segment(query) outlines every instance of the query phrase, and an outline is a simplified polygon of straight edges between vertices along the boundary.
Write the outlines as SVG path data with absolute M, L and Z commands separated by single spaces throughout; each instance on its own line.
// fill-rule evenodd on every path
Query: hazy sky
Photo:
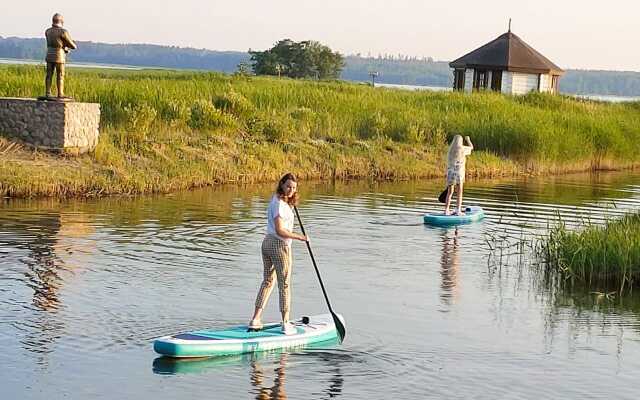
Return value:
M 437 60 L 452 60 L 506 32 L 509 17 L 513 18 L 512 31 L 561 67 L 640 71 L 640 0 L 539 0 L 535 1 L 503 0 L 484 1 L 460 0 L 366 0 L 237 0 L 233 1 L 201 0 L 0 0 L 2 12 L 0 36 L 41 37 L 55 11 L 65 16 L 65 26 L 76 40 L 115 43 L 147 43 L 224 50 L 265 50 L 280 39 L 317 40 L 344 54 L 402 54 L 414 56 L 430 56 Z

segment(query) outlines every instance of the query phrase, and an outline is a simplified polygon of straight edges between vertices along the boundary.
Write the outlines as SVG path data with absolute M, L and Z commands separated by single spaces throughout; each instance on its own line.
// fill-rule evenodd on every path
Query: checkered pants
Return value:
M 277 277 L 279 292 L 279 304 L 281 313 L 285 313 L 289 311 L 290 305 L 290 273 L 292 265 L 292 259 L 291 248 L 283 241 L 272 235 L 266 235 L 262 243 L 261 249 L 264 267 L 263 276 L 263 280 L 257 295 L 255 306 L 258 308 L 264 308 L 273 288 L 274 277 Z

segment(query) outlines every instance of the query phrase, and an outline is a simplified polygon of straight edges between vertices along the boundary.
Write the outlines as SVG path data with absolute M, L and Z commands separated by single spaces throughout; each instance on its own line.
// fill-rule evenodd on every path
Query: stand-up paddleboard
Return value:
M 444 213 L 430 213 L 424 215 L 424 223 L 430 225 L 438 226 L 457 225 L 469 223 L 481 220 L 485 215 L 483 209 L 479 206 L 471 206 L 465 208 L 465 213 L 461 215 L 444 215 Z
M 332 317 L 328 314 L 304 317 L 294 323 L 297 332 L 289 336 L 282 333 L 280 324 L 266 324 L 262 330 L 250 332 L 247 326 L 243 325 L 221 330 L 199 330 L 158 338 L 154 343 L 154 350 L 161 355 L 178 358 L 189 357 L 208 357 L 283 349 L 297 347 L 303 347 L 309 344 L 337 339 L 338 334 Z

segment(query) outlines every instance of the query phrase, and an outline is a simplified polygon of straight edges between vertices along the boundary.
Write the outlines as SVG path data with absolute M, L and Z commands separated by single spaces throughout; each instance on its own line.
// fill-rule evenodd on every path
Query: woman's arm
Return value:
M 469 136 L 465 136 L 465 140 L 467 143 L 468 147 L 471 147 L 472 150 L 474 147 L 471 141 Z
M 293 239 L 303 241 L 309 241 L 308 236 L 295 233 L 288 231 L 283 225 L 283 219 L 279 216 L 275 218 L 275 229 L 277 234 L 281 237 L 287 239 Z

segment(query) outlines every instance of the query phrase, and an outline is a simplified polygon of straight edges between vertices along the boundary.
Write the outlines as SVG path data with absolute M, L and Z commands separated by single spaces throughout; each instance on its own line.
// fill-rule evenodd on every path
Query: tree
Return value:
M 295 42 L 289 39 L 283 39 L 276 43 L 271 49 L 264 51 L 249 51 L 254 71 L 257 75 L 282 75 L 295 78 L 338 79 L 345 64 L 343 57 L 340 53 L 334 52 L 328 47 L 316 41 L 309 41 Z

